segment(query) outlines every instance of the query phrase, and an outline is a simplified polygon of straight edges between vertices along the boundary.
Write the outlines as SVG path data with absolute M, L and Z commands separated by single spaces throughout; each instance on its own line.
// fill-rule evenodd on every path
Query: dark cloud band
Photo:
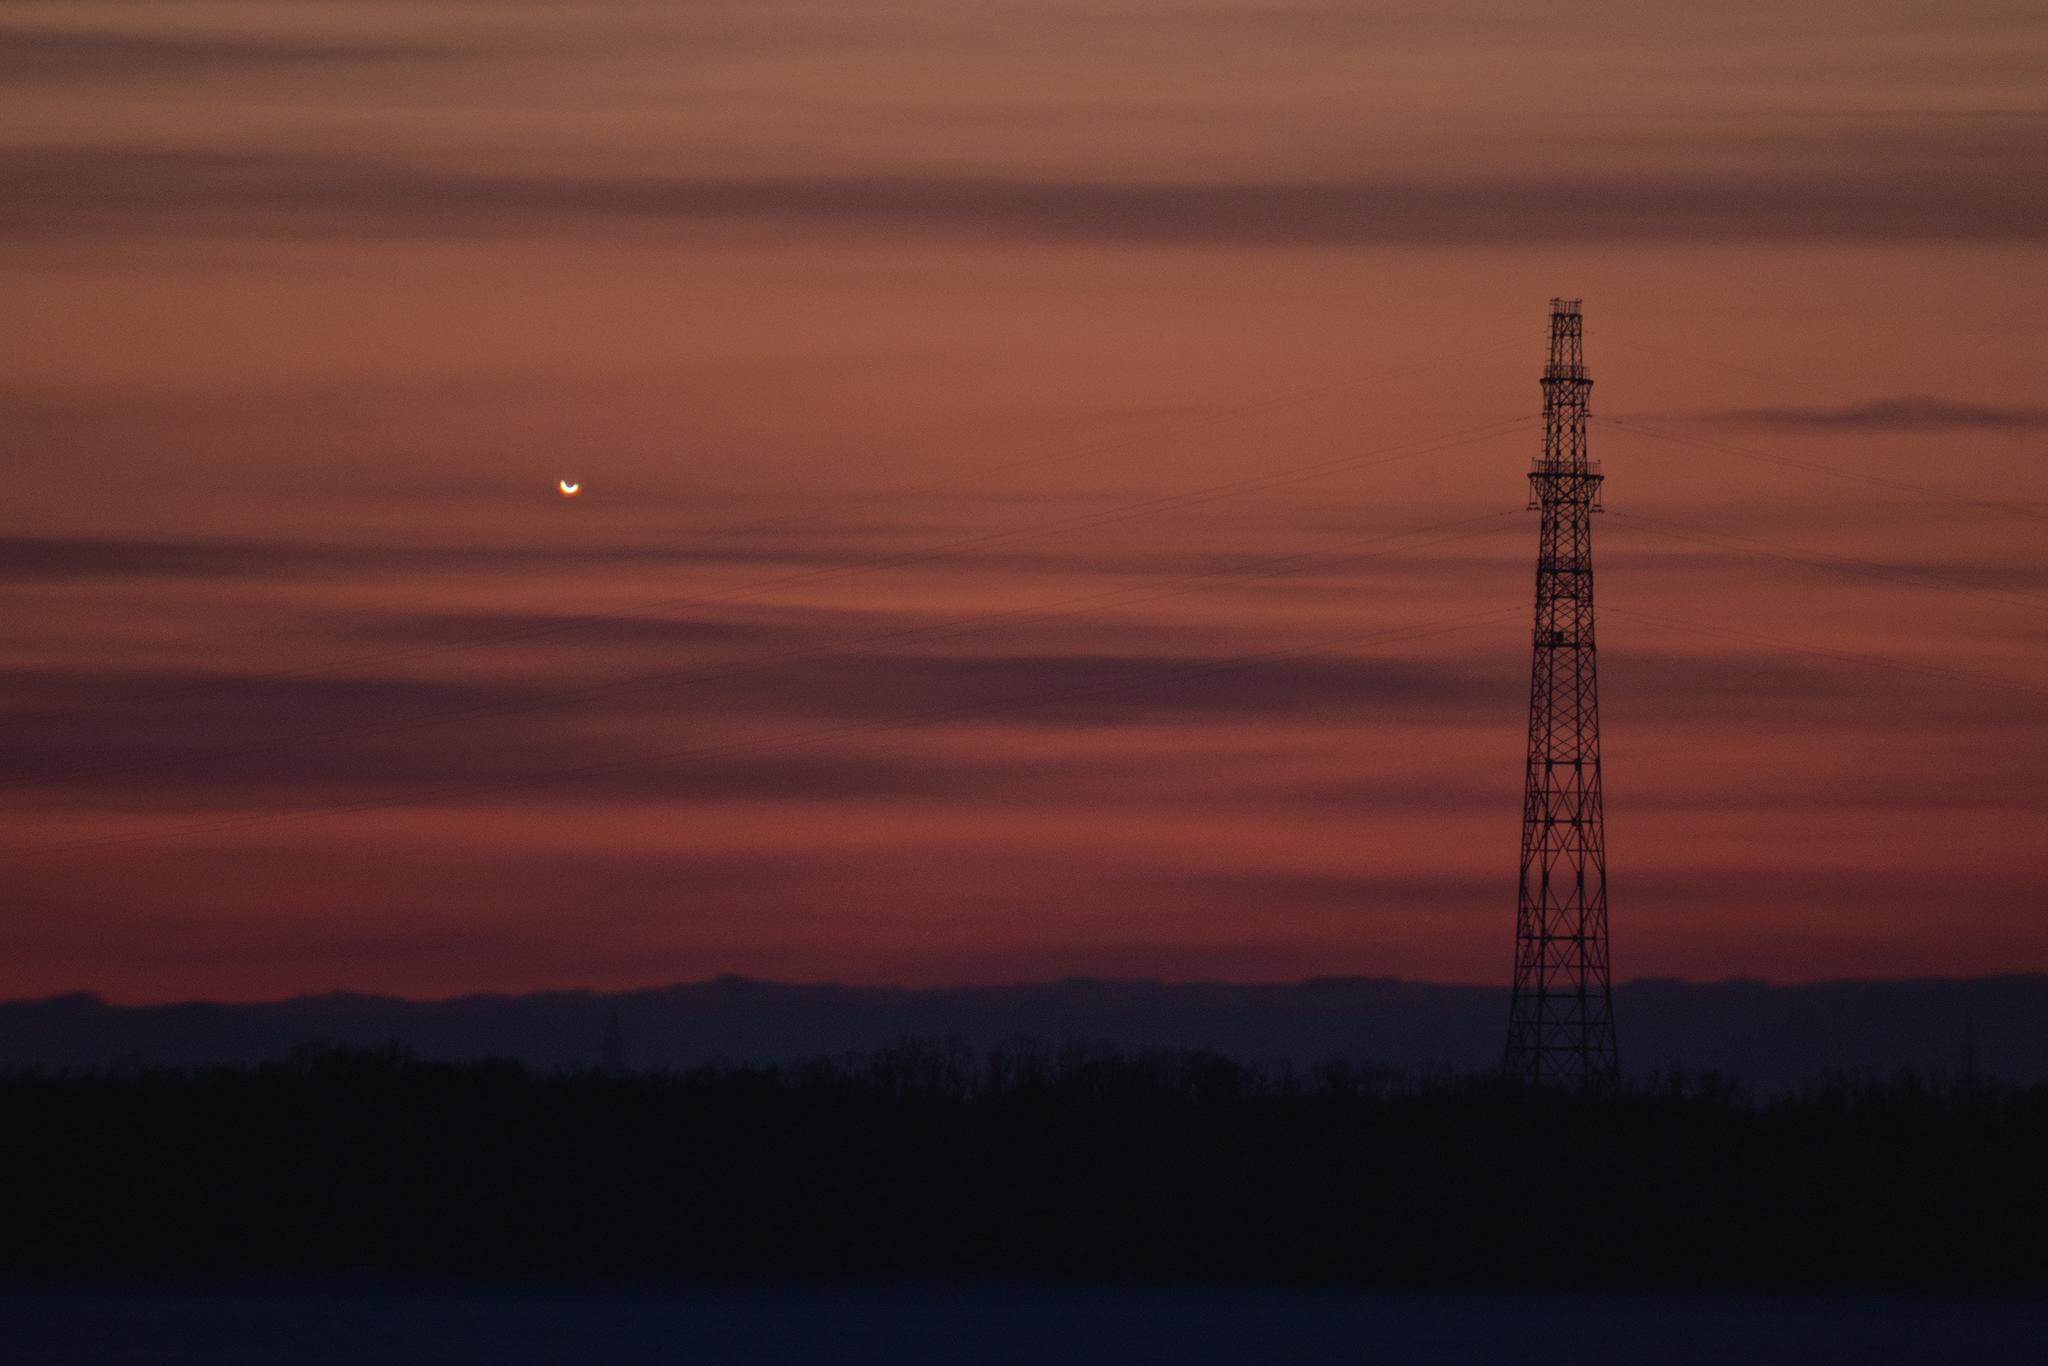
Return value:
M 39 26 L 0 26 L 0 85 L 58 81 L 145 80 L 280 68 L 293 70 L 316 66 L 347 68 L 371 63 L 448 60 L 465 55 L 462 49 L 448 45 L 379 40 L 301 40 L 218 33 L 131 33 Z
M 647 175 L 491 174 L 377 158 L 186 153 L 129 147 L 0 154 L 0 178 L 14 188 L 0 212 L 0 235 L 23 239 L 126 233 L 191 236 L 522 237 L 601 232 L 788 232 L 810 242 L 876 235 L 1139 246 L 1293 247 L 1589 241 L 1764 240 L 2038 240 L 2048 233 L 2048 192 L 2038 179 L 1871 167 L 1840 177 L 1704 175 L 1599 179 L 1154 184 L 920 176 L 748 179 Z

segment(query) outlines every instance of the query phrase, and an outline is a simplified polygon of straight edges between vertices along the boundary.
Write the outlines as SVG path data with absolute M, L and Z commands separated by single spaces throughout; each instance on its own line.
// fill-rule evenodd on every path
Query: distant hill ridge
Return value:
M 597 1064 L 610 1020 L 616 1016 L 631 1068 L 676 1068 L 707 1062 L 777 1062 L 949 1039 L 976 1050 L 1023 1037 L 1048 1043 L 1105 1042 L 1126 1049 L 1207 1049 L 1249 1061 L 1311 1063 L 1339 1057 L 1412 1069 L 1478 1070 L 1491 1065 L 1502 1043 L 1505 989 L 1374 978 L 1324 978 L 1280 985 L 1073 978 L 1043 983 L 918 989 L 782 983 L 727 976 L 701 982 L 619 992 L 568 990 L 423 1000 L 342 991 L 257 1004 L 110 1005 L 88 992 L 0 1004 L 0 1069 L 257 1061 L 315 1038 L 359 1046 L 396 1042 L 427 1058 L 511 1057 L 545 1069 Z M 1976 1072 L 2019 1081 L 2048 1080 L 2048 974 L 1974 978 L 1828 982 L 1781 986 L 1752 981 L 1637 980 L 1615 988 L 1625 1071 L 1640 1077 L 1674 1068 L 1723 1070 L 1772 1088 L 1835 1070 Z

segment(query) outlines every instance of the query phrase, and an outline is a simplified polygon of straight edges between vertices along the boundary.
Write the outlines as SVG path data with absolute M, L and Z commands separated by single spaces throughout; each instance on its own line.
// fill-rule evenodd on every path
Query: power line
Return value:
M 1133 449 L 1175 431 L 1199 431 L 1241 418 L 1309 403 L 1372 381 L 1388 379 L 1458 361 L 1503 351 L 1517 344 L 1509 340 L 1472 347 L 1349 376 L 1287 393 L 1251 400 L 1202 413 L 1173 415 L 1163 430 L 1140 436 L 1111 437 L 1081 448 L 1061 450 L 983 465 L 970 472 L 965 483 L 970 486 L 1000 475 L 1028 469 L 1047 468 L 1097 456 Z M 759 523 L 747 527 L 714 529 L 711 534 L 745 534 L 762 530 L 813 525 L 847 508 L 957 491 L 962 484 L 949 478 L 903 489 L 887 489 L 852 495 L 836 495 L 829 511 Z
M 1437 435 L 1377 447 L 1352 455 L 1204 486 L 1095 513 L 1077 514 L 1047 522 L 966 537 L 929 547 L 789 574 L 728 590 L 659 600 L 593 618 L 577 617 L 450 641 L 365 654 L 296 669 L 275 670 L 195 683 L 115 704 L 132 707 L 259 683 L 285 682 L 326 676 L 366 664 L 386 664 L 573 633 L 631 620 L 655 619 L 674 608 L 745 600 L 789 587 L 936 561 L 966 550 L 1074 530 L 1083 530 L 1220 499 L 1378 466 L 1477 443 L 1531 420 L 1519 415 Z M 105 707 L 74 707 L 14 713 L 13 719 L 50 721 L 100 715 Z
M 427 805 L 458 798 L 602 777 L 676 762 L 724 759 L 866 735 L 913 729 L 1129 691 L 1149 685 L 1282 660 L 1314 657 L 1338 646 L 1423 638 L 1465 629 L 1521 608 L 1504 606 L 1367 633 L 1354 633 L 1278 650 L 1254 652 L 1217 660 L 1202 660 L 1152 671 L 1145 676 L 988 702 L 963 704 L 905 718 L 854 723 L 795 735 L 690 747 L 599 764 L 450 785 L 428 791 L 346 803 L 321 804 L 282 811 L 269 811 L 153 831 L 17 846 L 16 855 L 64 853 L 139 843 L 151 843 L 302 820 Z
M 2034 520 L 2048 521 L 2048 510 L 2006 501 L 1964 496 L 1939 488 L 1816 462 L 1775 455 L 1731 443 L 1663 431 L 1634 419 L 1602 417 L 1597 419 L 1617 429 L 1659 440 L 1730 454 L 1766 463 L 1863 483 L 1962 506 L 1998 511 Z
M 1925 663 L 1879 652 L 1859 651 L 1816 645 L 1738 629 L 1704 624 L 1628 609 L 1609 607 L 1610 612 L 1674 630 L 1768 645 L 1779 649 L 1897 671 L 1952 679 L 2019 691 L 2048 697 L 2048 687 L 2004 676 Z
M 1731 548 L 1745 549 L 1757 555 L 1799 565 L 1855 573 L 1928 589 L 1980 597 L 1990 601 L 2037 610 L 2048 610 L 2048 595 L 1997 590 L 1923 571 L 1885 565 L 1835 553 L 1788 545 L 1759 537 L 1730 532 L 1722 532 L 1685 523 L 1617 511 L 1608 514 L 1654 534 L 1703 545 L 1733 544 Z
M 1357 547 L 1379 545 L 1456 528 L 1464 529 L 1399 548 L 1409 552 L 1466 539 L 1499 528 L 1512 513 L 1503 511 L 1351 541 L 1347 553 L 1313 552 L 1269 558 L 1237 571 L 1188 576 L 1167 587 L 1134 592 L 1113 589 L 1080 595 L 1033 608 L 1016 608 L 865 636 L 826 647 L 794 651 L 705 668 L 665 671 L 567 689 L 545 691 L 515 700 L 453 709 L 399 721 L 335 727 L 258 742 L 209 748 L 148 761 L 71 771 L 58 781 L 97 780 L 276 752 L 280 746 L 297 747 L 344 739 L 355 740 L 420 730 L 461 721 L 527 713 L 604 695 L 746 677 L 789 665 L 819 663 L 871 654 L 875 646 L 925 644 L 1013 627 L 1026 627 L 1218 588 L 1381 558 L 1394 550 L 1360 554 Z
M 853 507 L 958 491 L 1001 475 L 1135 449 L 1161 436 L 1161 429 L 1139 436 L 1114 437 L 1081 446 L 987 464 L 968 472 L 964 480 L 938 480 L 904 489 L 885 489 L 862 494 L 836 495 L 828 508 L 805 515 L 792 515 L 704 529 L 688 539 L 656 544 L 654 548 L 691 546 L 705 537 L 742 536 L 818 525 Z M 1363 384 L 1506 349 L 1514 342 L 1498 342 L 1429 357 L 1195 415 L 1174 414 L 1165 425 L 1162 433 L 1202 430 L 1244 417 L 1307 403 Z M 289 674 L 335 672 L 361 664 L 415 657 L 416 651 L 397 651 L 347 657 L 293 671 Z M 676 605 L 682 600 L 664 599 L 619 609 L 608 616 L 639 615 Z M 172 690 L 176 697 L 233 684 L 200 682 Z M 499 633 L 473 639 L 478 649 L 522 636 Z M 58 712 L 16 713 L 24 719 L 49 719 L 87 709 L 68 709 Z M 449 641 L 421 649 L 431 650 L 467 648 L 469 641 Z M 849 572 L 858 572 L 861 560 L 842 566 Z M 216 634 L 239 640 L 242 632 Z M 129 704 L 146 703 L 154 698 L 130 699 Z

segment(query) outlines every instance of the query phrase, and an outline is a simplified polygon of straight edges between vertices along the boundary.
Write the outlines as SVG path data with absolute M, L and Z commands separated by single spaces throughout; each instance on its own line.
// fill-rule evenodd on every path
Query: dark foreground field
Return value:
M 139 1287 L 0 1286 L 8 1366 L 102 1366 L 107 1362 L 192 1363 L 196 1366 L 550 1366 L 587 1362 L 613 1366 L 1466 1366 L 2022 1366 L 2037 1366 L 2048 1331 L 2048 1302 L 2012 1300 L 1730 1295 L 1689 1292 L 1568 1293 L 1115 1286 L 1008 1280 L 754 1281 L 659 1280 L 531 1285 L 412 1279 L 325 1277 Z
M 982 1056 L 910 1051 L 791 1068 L 709 1069 L 668 1076 L 543 1075 L 509 1064 L 424 1064 L 390 1052 L 302 1050 L 288 1062 L 253 1068 L 0 1078 L 10 1157 L 0 1275 L 39 1281 L 368 1273 L 562 1281 L 598 1277 L 1043 1277 L 1124 1284 L 1714 1290 L 2028 1296 L 2048 1291 L 2048 1090 L 1916 1080 L 1840 1083 L 1754 1104 L 1712 1079 L 1599 1099 L 1520 1094 L 1483 1079 L 1419 1083 L 1337 1068 L 1294 1074 L 1251 1071 L 1213 1056 L 1011 1051 Z

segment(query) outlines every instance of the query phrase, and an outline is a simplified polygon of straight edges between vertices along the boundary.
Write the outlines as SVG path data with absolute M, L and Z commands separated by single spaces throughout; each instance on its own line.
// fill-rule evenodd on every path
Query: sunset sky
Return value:
M 181 3 L 0 3 L 0 418 L 6 821 L 0 997 L 89 989 L 118 1000 L 253 999 L 340 988 L 425 995 L 750 976 L 918 985 L 1091 975 L 1274 980 L 1352 973 L 1506 985 L 1513 928 L 1536 517 L 1524 508 L 1551 296 L 1582 296 L 1607 510 L 1596 526 L 1615 974 L 1815 979 L 2048 971 L 2048 12 L 2036 1 L 1540 5 L 1310 0 L 656 0 Z

